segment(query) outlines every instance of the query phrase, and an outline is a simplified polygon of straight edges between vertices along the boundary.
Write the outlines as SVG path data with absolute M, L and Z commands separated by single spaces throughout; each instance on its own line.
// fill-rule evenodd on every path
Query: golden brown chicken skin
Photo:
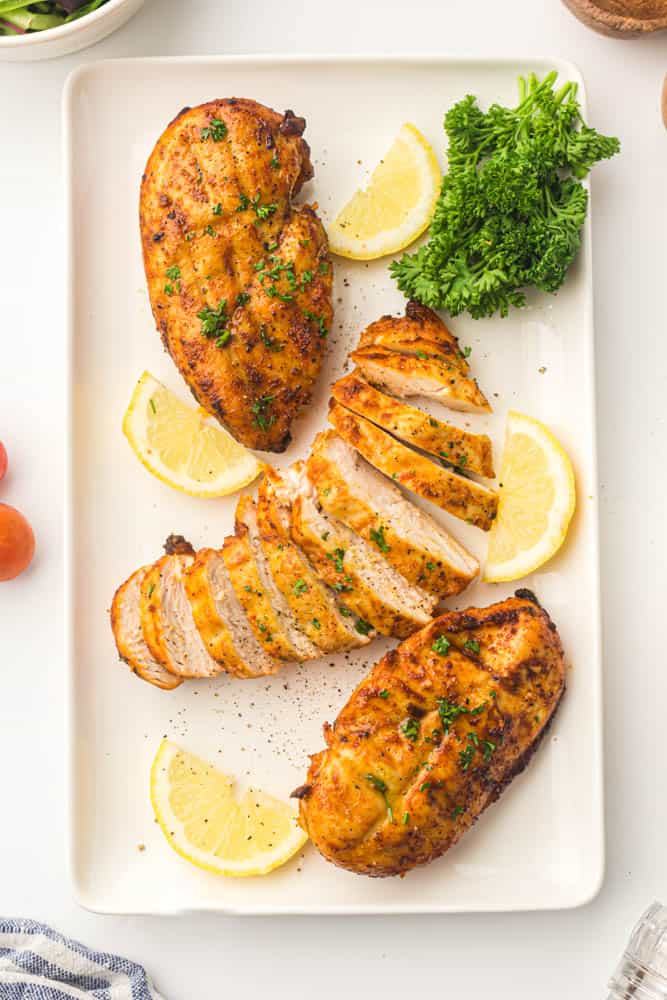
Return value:
M 565 687 L 564 658 L 559 636 L 548 615 L 526 591 L 517 591 L 518 596 L 486 608 L 444 614 L 383 657 L 352 695 L 333 726 L 325 726 L 326 749 L 312 757 L 306 784 L 294 793 L 300 800 L 300 822 L 326 860 L 351 871 L 371 876 L 393 876 L 430 862 L 453 846 L 529 761 L 558 706 Z
M 270 451 L 284 451 L 290 440 L 290 425 L 297 412 L 311 400 L 311 389 L 319 373 L 332 316 L 332 271 L 324 229 L 311 206 L 292 206 L 292 198 L 312 175 L 309 148 L 301 136 L 306 123 L 289 112 L 282 115 L 249 99 L 221 99 L 181 112 L 162 134 L 148 160 L 141 187 L 140 222 L 145 270 L 154 318 L 163 341 L 198 402 L 247 446 Z

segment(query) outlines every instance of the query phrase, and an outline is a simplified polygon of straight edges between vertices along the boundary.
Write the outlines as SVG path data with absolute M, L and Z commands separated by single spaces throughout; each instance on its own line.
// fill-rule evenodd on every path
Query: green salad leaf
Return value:
M 454 316 L 466 310 L 475 318 L 508 313 L 510 306 L 523 307 L 529 286 L 551 293 L 558 291 L 580 246 L 582 227 L 586 217 L 588 196 L 582 181 L 595 163 L 618 153 L 620 140 L 600 134 L 583 122 L 574 81 L 555 91 L 556 71 L 539 81 L 534 74 L 519 78 L 519 103 L 514 109 L 495 104 L 484 114 L 472 94 L 457 103 L 445 115 L 444 126 L 448 141 L 448 171 L 444 177 L 427 244 L 391 264 L 390 271 L 404 294 L 432 308 L 448 310 Z

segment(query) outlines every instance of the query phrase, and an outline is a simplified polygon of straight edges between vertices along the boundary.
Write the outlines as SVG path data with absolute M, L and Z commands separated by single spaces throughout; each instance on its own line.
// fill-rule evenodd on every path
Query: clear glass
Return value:
M 608 1000 L 667 1000 L 667 908 L 656 901 L 647 909 L 633 930 L 628 945 L 610 982 Z

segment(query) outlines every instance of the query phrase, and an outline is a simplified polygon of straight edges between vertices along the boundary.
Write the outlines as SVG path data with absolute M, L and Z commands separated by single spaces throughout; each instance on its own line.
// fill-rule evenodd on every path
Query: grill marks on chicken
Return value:
M 306 122 L 287 112 L 284 116 L 251 100 L 233 98 L 214 101 L 180 113 L 162 134 L 148 160 L 141 187 L 140 222 L 145 270 L 154 317 L 164 344 L 199 403 L 247 446 L 270 451 L 283 451 L 290 441 L 290 425 L 297 412 L 311 400 L 311 389 L 318 376 L 332 316 L 332 271 L 325 232 L 312 207 L 292 205 L 292 199 L 313 173 L 309 148 L 301 135 Z
M 384 656 L 353 694 L 333 725 L 324 727 L 327 749 L 313 756 L 305 785 L 297 790 L 302 825 L 324 858 L 353 872 L 373 876 L 397 875 L 437 858 L 454 845 L 529 761 L 557 709 L 565 687 L 564 657 L 558 634 L 548 615 L 531 598 L 515 597 L 487 608 L 445 613 Z

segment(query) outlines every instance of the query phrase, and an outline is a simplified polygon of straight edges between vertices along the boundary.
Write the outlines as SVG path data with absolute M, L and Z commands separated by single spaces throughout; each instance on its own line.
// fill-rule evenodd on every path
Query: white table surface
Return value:
M 146 964 L 168 1000 L 204 1000 L 229 994 L 235 998 L 356 997 L 367 991 L 389 1000 L 427 991 L 450 997 L 546 1000 L 604 997 L 606 981 L 636 916 L 655 897 L 667 900 L 665 737 L 667 675 L 660 568 L 667 561 L 665 394 L 667 383 L 665 312 L 667 136 L 659 118 L 659 90 L 667 64 L 667 33 L 639 42 L 618 42 L 589 33 L 555 0 L 453 0 L 370 3 L 341 0 L 332 5 L 286 0 L 271 4 L 257 0 L 150 0 L 134 21 L 93 49 L 50 63 L 0 64 L 0 221 L 0 436 L 10 451 L 11 473 L 0 494 L 28 514 L 37 536 L 35 566 L 17 582 L 0 585 L 0 795 L 0 913 L 44 920 L 92 945 L 126 954 Z M 590 119 L 597 128 L 621 136 L 624 154 L 598 171 L 593 180 L 605 690 L 607 875 L 599 898 L 581 910 L 517 915 L 273 920 L 199 916 L 166 919 L 101 917 L 81 910 L 72 900 L 65 862 L 63 584 L 62 523 L 65 365 L 63 309 L 63 209 L 60 150 L 60 99 L 63 82 L 71 67 L 88 60 L 124 56 L 302 51 L 478 55 L 555 54 L 577 62 L 587 80 Z

